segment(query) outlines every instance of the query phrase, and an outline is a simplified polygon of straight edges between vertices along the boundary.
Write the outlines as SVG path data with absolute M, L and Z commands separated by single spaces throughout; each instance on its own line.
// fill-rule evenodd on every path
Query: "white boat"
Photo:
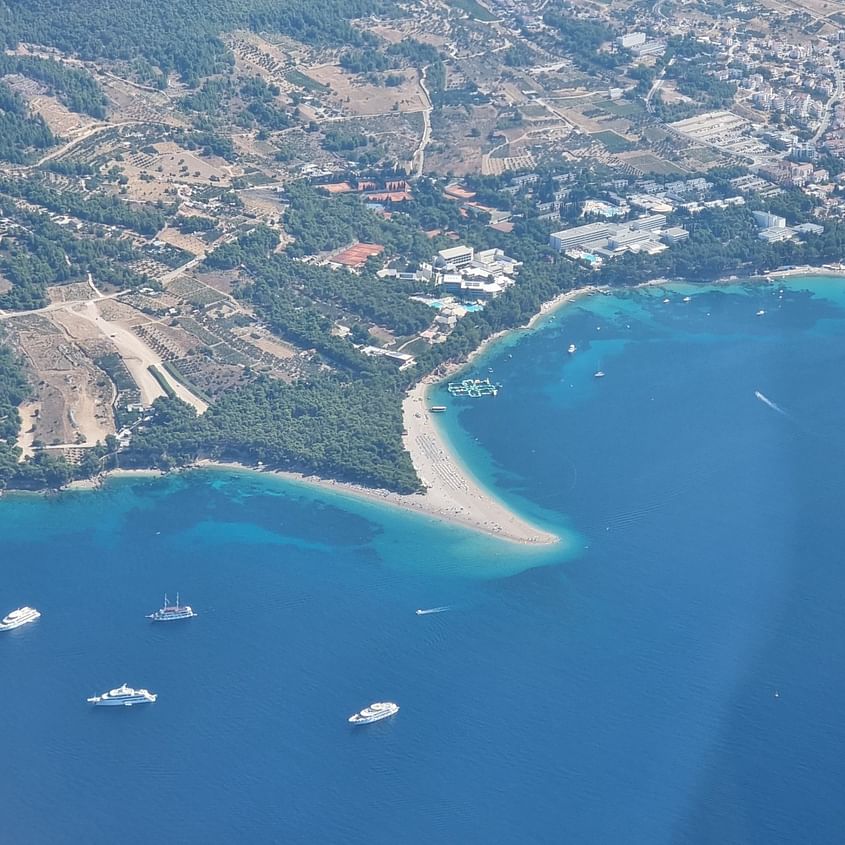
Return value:
M 569 345 L 568 350 L 567 350 L 569 354 L 572 354 L 576 352 L 576 346 L 574 343 Z
M 605 377 L 605 373 L 600 370 L 595 373 L 594 374 L 594 378 L 601 378 Z
M 189 605 L 181 606 L 179 593 L 177 593 L 176 605 L 170 605 L 166 594 L 165 594 L 163 607 L 145 617 L 151 620 L 157 622 L 182 620 L 192 618 L 197 615 Z
M 689 302 L 691 301 L 691 297 L 689 296 L 685 296 L 682 301 L 685 302 Z
M 0 623 L 0 631 L 11 630 L 32 622 L 38 619 L 41 615 L 39 611 L 28 606 L 24 606 L 13 611 L 4 617 Z
M 765 315 L 766 311 L 761 309 L 756 312 L 756 316 L 761 316 Z
M 134 689 L 129 687 L 124 683 L 122 686 L 111 690 L 98 696 L 89 697 L 86 702 L 99 706 L 123 706 L 130 707 L 138 704 L 153 703 L 157 700 L 157 695 L 152 693 L 145 689 Z
M 399 712 L 399 706 L 392 702 L 376 702 L 349 717 L 348 722 L 354 725 L 359 725 L 368 724 L 391 717 Z
M 418 609 L 415 611 L 416 615 L 421 616 L 446 612 L 452 609 L 451 606 L 442 606 L 426 609 Z

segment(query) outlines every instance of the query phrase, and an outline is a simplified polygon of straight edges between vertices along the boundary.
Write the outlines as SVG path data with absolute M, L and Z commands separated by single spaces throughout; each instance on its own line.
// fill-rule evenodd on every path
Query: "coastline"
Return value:
M 380 504 L 385 504 L 523 545 L 550 545 L 560 541 L 559 537 L 523 520 L 490 495 L 468 476 L 434 431 L 426 426 L 418 429 L 423 437 L 432 438 L 425 443 L 439 450 L 432 469 L 426 464 L 426 470 L 435 480 L 435 484 L 422 493 L 406 494 L 290 471 L 229 461 L 202 459 L 193 464 L 172 471 L 178 473 L 199 470 L 223 470 L 273 475 L 278 478 L 327 490 Z M 100 490 L 110 479 L 129 478 L 159 478 L 169 474 L 159 469 L 113 469 L 93 478 L 74 481 L 63 487 L 63 492 Z M 416 401 L 424 401 L 424 394 L 429 385 L 420 382 L 412 392 L 422 390 Z M 44 491 L 22 491 L 10 491 L 6 494 L 41 495 Z M 447 480 L 438 486 L 436 479 L 442 477 Z
M 75 480 L 71 482 L 61 489 L 69 491 L 90 490 L 99 489 L 105 480 L 111 478 L 156 478 L 164 476 L 166 471 L 154 468 L 143 468 L 131 469 L 115 468 L 92 478 Z
M 582 297 L 611 290 L 608 286 L 589 285 L 562 293 L 543 304 L 538 312 L 523 326 L 498 332 L 487 338 L 463 360 L 442 365 L 411 388 L 403 399 L 404 445 L 425 488 L 423 493 L 405 494 L 294 472 L 238 463 L 205 459 L 176 471 L 209 468 L 269 473 L 281 478 L 396 507 L 414 513 L 454 524 L 522 545 L 550 545 L 560 542 L 561 538 L 525 520 L 479 483 L 443 437 L 428 407 L 428 392 L 436 384 L 468 367 L 492 346 L 514 332 L 529 330 L 560 308 Z M 167 473 L 156 469 L 114 469 L 94 478 L 71 482 L 64 490 L 88 490 L 100 488 L 106 479 L 123 477 L 146 478 L 159 477 Z M 762 274 L 756 279 L 770 282 L 791 276 L 812 275 L 844 276 L 845 269 L 827 267 L 798 267 Z M 671 279 L 655 279 L 632 286 L 638 288 L 672 284 Z M 737 278 L 724 278 L 705 284 L 724 284 L 736 282 Z
M 564 292 L 544 304 L 525 326 L 501 331 L 485 339 L 465 360 L 440 367 L 409 390 L 403 401 L 404 445 L 425 488 L 423 493 L 405 494 L 289 471 L 266 468 L 237 463 L 204 459 L 181 469 L 217 469 L 269 473 L 287 480 L 314 486 L 378 503 L 401 508 L 409 512 L 454 524 L 520 545 L 548 546 L 561 542 L 559 536 L 529 522 L 496 498 L 475 479 L 440 433 L 427 405 L 427 393 L 433 385 L 468 366 L 498 341 L 515 331 L 529 330 L 544 318 L 566 304 L 604 289 L 594 284 Z M 100 488 L 108 478 L 133 477 L 138 478 L 163 476 L 164 471 L 152 469 L 114 469 L 95 478 L 71 482 L 64 490 L 91 490 Z
M 520 545 L 545 546 L 561 542 L 559 537 L 524 521 L 488 495 L 471 480 L 461 494 L 452 495 L 428 488 L 424 493 L 402 494 L 290 471 L 252 466 L 237 463 L 204 459 L 185 470 L 223 470 L 269 474 L 291 482 L 307 485 L 378 504 L 399 508 L 408 512 L 483 533 Z

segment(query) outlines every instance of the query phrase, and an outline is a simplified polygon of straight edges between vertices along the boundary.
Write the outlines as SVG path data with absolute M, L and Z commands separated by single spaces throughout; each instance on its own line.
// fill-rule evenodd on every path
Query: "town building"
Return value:
M 641 252 L 653 254 L 666 250 L 668 241 L 661 236 L 667 222 L 665 214 L 653 214 L 643 216 L 627 223 L 594 223 L 559 231 L 550 235 L 550 246 L 558 251 L 594 266 L 593 258 L 608 259 L 615 257 L 625 252 Z M 686 231 L 678 227 L 673 227 L 673 235 L 669 237 L 677 242 L 684 238 L 680 233 Z
M 689 238 L 689 231 L 680 227 L 675 226 L 665 229 L 662 234 L 662 238 L 664 242 L 671 246 L 686 240 Z
M 400 371 L 410 368 L 415 365 L 415 358 L 409 354 L 374 346 L 364 346 L 359 350 L 365 355 L 372 357 L 379 357 L 385 359 L 398 366 Z
M 647 39 L 645 32 L 631 32 L 620 36 L 616 39 L 619 46 L 624 49 L 628 49 L 645 44 Z
M 752 214 L 756 224 L 762 229 L 771 228 L 782 228 L 786 227 L 786 220 L 782 217 L 768 212 L 760 211 L 753 211 Z
M 550 235 L 549 245 L 558 252 L 564 252 L 568 249 L 592 241 L 608 237 L 614 229 L 613 224 L 601 222 L 588 224 L 559 231 Z
M 447 264 L 457 268 L 468 266 L 473 261 L 474 255 L 474 248 L 463 245 L 442 249 L 438 253 L 439 257 Z

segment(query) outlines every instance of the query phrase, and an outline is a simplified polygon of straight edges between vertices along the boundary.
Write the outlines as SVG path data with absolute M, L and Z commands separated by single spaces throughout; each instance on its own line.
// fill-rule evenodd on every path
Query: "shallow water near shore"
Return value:
M 0 775 L 5 839 L 27 843 L 145 841 L 157 835 L 184 842 L 779 843 L 839 841 L 845 820 L 839 789 L 845 778 L 845 735 L 838 710 L 845 691 L 845 572 L 842 568 L 845 398 L 839 373 L 845 358 L 845 281 L 815 276 L 782 284 L 647 288 L 582 299 L 490 349 L 466 373 L 503 384 L 495 399 L 459 400 L 437 390 L 431 400 L 450 406 L 439 422 L 467 465 L 522 515 L 583 541 L 579 555 L 522 547 L 396 510 L 255 474 L 208 471 L 151 480 L 114 480 L 101 492 L 0 500 L 0 611 L 30 602 L 44 613 L 38 623 L 0 637 L 1 707 L 6 765 Z M 159 693 L 156 705 L 119 712 L 88 709 L 83 699 L 126 681 Z M 188 623 L 154 627 L 142 617 L 159 605 L 164 589 L 192 604 L 201 616 Z M 344 721 L 351 712 L 378 698 L 396 700 L 402 711 L 390 721 L 354 731 Z M 414 609 L 445 606 L 451 610 L 419 618 Z

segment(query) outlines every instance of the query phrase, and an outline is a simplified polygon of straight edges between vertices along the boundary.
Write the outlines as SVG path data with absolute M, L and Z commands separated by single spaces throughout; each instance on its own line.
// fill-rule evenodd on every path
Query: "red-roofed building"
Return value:
M 444 194 L 447 198 L 456 200 L 465 201 L 471 200 L 476 196 L 475 192 L 467 190 L 459 185 L 449 185 L 444 190 Z
M 384 250 L 384 246 L 380 244 L 371 244 L 359 242 L 343 250 L 331 258 L 329 263 L 354 269 L 362 267 L 370 257 L 380 255 Z
M 352 192 L 353 190 L 352 186 L 347 182 L 343 182 L 339 183 L 335 183 L 320 185 L 319 188 L 327 193 L 332 195 Z
M 375 202 L 402 202 L 411 200 L 411 195 L 406 191 L 388 191 L 390 192 L 377 193 L 373 192 L 373 193 L 368 192 L 365 196 L 368 201 Z

